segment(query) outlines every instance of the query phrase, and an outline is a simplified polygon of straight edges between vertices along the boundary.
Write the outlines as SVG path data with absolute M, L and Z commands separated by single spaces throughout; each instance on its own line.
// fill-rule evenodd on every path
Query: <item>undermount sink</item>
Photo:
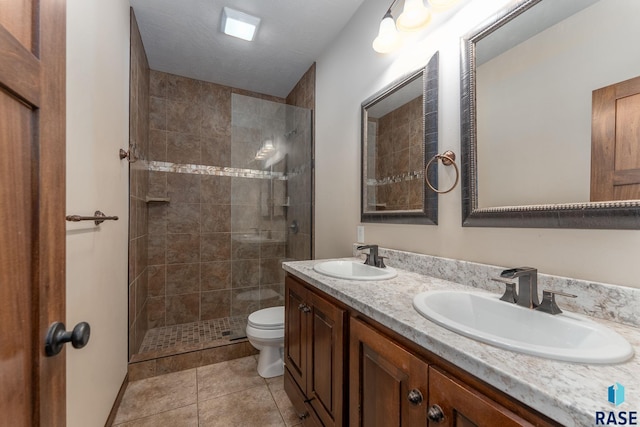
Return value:
M 351 280 L 373 281 L 390 279 L 397 276 L 396 270 L 390 267 L 382 268 L 366 265 L 361 262 L 347 261 L 338 260 L 336 261 L 328 261 L 317 264 L 313 267 L 315 271 L 328 276 L 336 278 Z
M 459 334 L 506 349 L 551 359 L 573 362 L 600 364 L 620 363 L 630 359 L 634 353 L 633 348 L 624 338 L 614 331 L 585 317 L 565 312 L 557 315 L 553 315 L 508 303 L 500 300 L 499 296 L 486 293 L 457 291 L 428 291 L 416 295 L 413 300 L 413 306 L 421 315 L 438 324 Z

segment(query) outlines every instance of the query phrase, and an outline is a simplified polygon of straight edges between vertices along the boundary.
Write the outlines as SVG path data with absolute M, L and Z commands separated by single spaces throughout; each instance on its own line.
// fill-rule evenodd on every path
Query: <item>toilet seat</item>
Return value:
M 267 330 L 284 329 L 284 309 L 283 305 L 278 307 L 272 307 L 259 310 L 250 314 L 248 318 L 248 326 L 257 329 Z

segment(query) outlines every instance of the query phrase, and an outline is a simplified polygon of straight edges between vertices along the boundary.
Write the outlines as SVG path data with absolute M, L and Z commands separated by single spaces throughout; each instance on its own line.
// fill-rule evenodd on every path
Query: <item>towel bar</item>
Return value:
M 106 220 L 118 220 L 118 216 L 106 216 L 102 211 L 96 210 L 93 216 L 68 215 L 67 214 L 66 220 L 71 222 L 90 221 L 94 221 L 96 227 Z

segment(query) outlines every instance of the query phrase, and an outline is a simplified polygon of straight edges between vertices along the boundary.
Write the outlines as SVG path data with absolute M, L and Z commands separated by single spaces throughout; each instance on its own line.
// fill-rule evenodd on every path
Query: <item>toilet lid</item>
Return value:
M 284 309 L 283 305 L 278 307 L 272 307 L 259 310 L 250 314 L 248 318 L 248 324 L 256 328 L 265 329 L 279 329 L 284 327 Z

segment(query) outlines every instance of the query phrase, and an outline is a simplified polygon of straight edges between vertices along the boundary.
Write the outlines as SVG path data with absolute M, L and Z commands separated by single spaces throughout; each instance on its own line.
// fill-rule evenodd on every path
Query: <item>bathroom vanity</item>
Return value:
M 622 411 L 637 410 L 638 396 L 630 389 L 640 382 L 640 367 L 635 355 L 630 361 L 613 365 L 589 365 L 556 361 L 505 350 L 456 334 L 425 319 L 412 306 L 412 297 L 425 290 L 450 289 L 469 290 L 469 286 L 403 269 L 396 267 L 399 275 L 391 280 L 371 281 L 343 280 L 322 275 L 312 268 L 320 261 L 285 262 L 286 280 L 285 388 L 304 425 L 349 426 L 441 425 L 454 426 L 593 425 L 596 411 Z M 617 409 L 607 401 L 607 387 L 616 382 L 627 384 L 627 405 Z M 613 328 L 637 348 L 640 337 L 637 327 L 602 320 L 608 327 Z M 434 274 L 443 275 L 441 266 Z

